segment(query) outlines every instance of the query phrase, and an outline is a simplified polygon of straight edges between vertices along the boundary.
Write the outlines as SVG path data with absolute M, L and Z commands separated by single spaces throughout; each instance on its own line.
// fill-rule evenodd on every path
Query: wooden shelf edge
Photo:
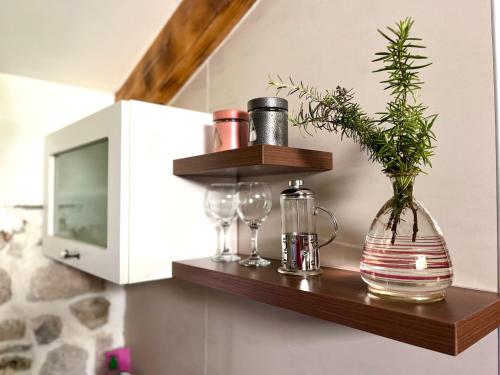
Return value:
M 191 176 L 214 175 L 225 175 L 229 173 L 245 175 L 249 170 L 253 174 L 287 173 L 291 171 L 299 172 L 316 171 L 327 171 L 333 169 L 332 154 L 329 152 L 296 148 L 271 145 L 257 145 L 243 148 L 211 153 L 173 160 L 173 174 L 179 176 Z
M 491 332 L 500 327 L 500 304 L 498 300 L 483 308 L 484 309 L 457 323 L 456 347 L 456 351 L 455 355 L 457 355 L 464 351 Z
M 450 355 L 457 355 L 500 326 L 500 301 L 496 293 L 474 291 L 461 288 L 450 288 L 451 308 L 459 309 L 459 298 L 476 297 L 479 311 L 471 312 L 450 312 L 446 310 L 450 308 L 442 303 L 423 305 L 415 305 L 375 300 L 360 292 L 366 290 L 362 282 L 358 283 L 354 279 L 355 272 L 324 268 L 329 278 L 324 284 L 329 283 L 334 278 L 340 289 L 347 289 L 336 295 L 328 295 L 324 291 L 316 292 L 302 290 L 296 286 L 298 280 L 294 276 L 272 275 L 278 263 L 274 260 L 272 268 L 251 270 L 235 265 L 208 264 L 209 259 L 173 262 L 173 277 L 207 287 L 242 296 L 264 303 L 375 334 L 402 342 Z M 349 285 L 345 288 L 341 285 L 344 280 Z M 464 317 L 454 318 L 463 313 Z

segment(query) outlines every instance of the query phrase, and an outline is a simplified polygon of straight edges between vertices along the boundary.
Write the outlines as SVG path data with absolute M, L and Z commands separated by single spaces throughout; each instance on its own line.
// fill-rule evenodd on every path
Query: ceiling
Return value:
M 0 3 L 0 73 L 11 74 L 114 92 L 120 87 L 171 15 L 181 0 L 7 0 Z

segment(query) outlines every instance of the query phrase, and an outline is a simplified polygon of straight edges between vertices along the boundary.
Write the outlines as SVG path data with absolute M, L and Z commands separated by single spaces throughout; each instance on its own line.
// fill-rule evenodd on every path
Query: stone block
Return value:
M 0 322 L 0 341 L 4 341 L 17 340 L 21 339 L 25 336 L 26 326 L 25 322 L 21 320 L 15 319 L 6 319 Z
M 13 355 L 7 355 L 0 357 L 0 373 L 4 374 L 7 373 L 7 374 L 13 371 L 26 371 L 30 369 L 32 364 L 32 359 L 27 357 L 15 354 Z
M 8 345 L 1 347 L 0 348 L 0 355 L 10 353 L 28 352 L 32 349 L 32 345 L 30 344 L 10 344 L 12 345 Z
M 90 329 L 95 329 L 107 323 L 108 319 L 110 303 L 105 297 L 91 297 L 76 302 L 70 305 L 70 311 L 83 325 Z
M 62 323 L 61 318 L 55 315 L 45 314 L 37 317 L 32 320 L 33 330 L 35 334 L 36 340 L 39 345 L 48 344 L 59 338 L 62 330 Z
M 89 274 L 84 273 L 60 263 L 52 262 L 52 263 L 35 271 L 30 284 L 30 291 L 28 297 L 28 301 L 48 301 L 71 298 L 79 295 L 91 292 L 98 292 L 104 290 L 105 286 L 104 280 L 98 278 Z
M 11 286 L 11 279 L 7 272 L 4 269 L 0 268 L 0 305 L 3 304 L 11 299 L 12 295 Z
M 40 370 L 39 375 L 86 375 L 86 364 L 89 355 L 87 351 L 77 346 L 68 344 L 63 344 L 63 345 L 50 351 L 49 352 L 45 361 Z
M 106 375 L 107 371 L 105 367 L 105 352 L 111 349 L 113 344 L 113 337 L 109 334 L 101 334 L 96 337 L 95 346 L 96 346 L 95 353 L 95 375 Z

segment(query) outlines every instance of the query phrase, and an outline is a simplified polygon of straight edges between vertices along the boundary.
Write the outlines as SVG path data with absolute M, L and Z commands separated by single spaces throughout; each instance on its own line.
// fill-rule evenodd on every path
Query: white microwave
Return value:
M 45 175 L 43 251 L 47 256 L 115 283 L 124 284 L 167 278 L 171 277 L 171 262 L 175 260 L 202 257 L 214 254 L 217 244 L 217 237 L 213 226 L 205 216 L 203 201 L 206 181 L 180 178 L 172 174 L 173 159 L 205 153 L 207 146 L 207 125 L 212 121 L 209 114 L 135 101 L 121 101 L 109 107 L 45 137 Z

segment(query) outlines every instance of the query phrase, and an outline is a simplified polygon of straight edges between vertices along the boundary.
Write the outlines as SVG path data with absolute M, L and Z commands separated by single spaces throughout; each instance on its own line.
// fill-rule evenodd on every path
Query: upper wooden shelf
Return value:
M 275 270 L 279 265 L 278 261 L 273 261 L 271 266 L 258 269 L 242 267 L 235 263 L 217 263 L 205 258 L 173 263 L 173 277 L 216 289 L 247 297 L 258 301 L 337 323 L 417 346 L 452 355 L 457 355 L 500 326 L 500 300 L 498 294 L 462 288 L 450 287 L 444 301 L 426 304 L 413 304 L 375 299 L 368 295 L 366 286 L 361 279 L 359 273 L 326 267 L 322 275 L 305 279 L 294 276 L 281 275 Z
M 332 154 L 328 152 L 269 145 L 258 145 L 237 149 L 212 153 L 174 160 L 173 163 L 173 174 L 179 176 L 202 176 L 206 175 L 219 176 L 250 176 L 270 174 L 295 173 L 315 171 L 327 171 L 332 169 Z

